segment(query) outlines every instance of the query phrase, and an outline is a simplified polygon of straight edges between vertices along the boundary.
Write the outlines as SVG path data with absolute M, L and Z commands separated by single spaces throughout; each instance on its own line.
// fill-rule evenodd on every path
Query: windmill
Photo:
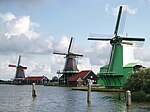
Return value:
M 120 22 L 122 11 L 122 6 L 120 6 L 119 10 L 116 24 L 114 33 L 114 37 L 112 38 L 88 38 L 88 40 L 94 40 L 105 41 L 109 41 L 112 47 L 109 61 L 108 65 L 106 65 L 100 68 L 100 72 L 98 74 L 99 78 L 98 83 L 105 86 L 114 87 L 122 86 L 128 78 L 129 74 L 133 72 L 133 69 L 136 64 L 137 63 L 132 62 L 128 62 L 125 66 L 125 56 L 129 55 L 131 54 L 125 54 L 124 51 L 124 45 L 122 44 L 132 45 L 133 43 L 131 42 L 136 41 L 145 41 L 145 38 L 137 38 L 123 37 L 118 35 L 119 24 Z M 97 37 L 92 34 L 89 36 L 95 37 Z
M 53 52 L 53 54 L 61 55 L 65 55 L 66 60 L 65 65 L 63 71 L 59 71 L 56 73 L 60 74 L 64 74 L 59 78 L 59 84 L 62 85 L 67 85 L 68 83 L 68 81 L 69 77 L 70 77 L 79 72 L 78 67 L 77 69 L 77 65 L 76 58 L 79 57 L 83 57 L 83 55 L 74 53 L 70 51 L 71 49 L 73 38 L 72 36 L 71 38 L 67 52 L 68 53 Z
M 24 70 L 28 69 L 26 68 L 28 67 L 24 67 L 20 65 L 21 61 L 21 55 L 19 55 L 19 57 L 17 65 L 10 64 L 7 66 L 11 67 L 15 67 L 16 68 L 16 72 L 15 77 L 13 81 L 13 83 L 17 84 L 21 84 L 23 79 L 25 78 L 25 75 Z

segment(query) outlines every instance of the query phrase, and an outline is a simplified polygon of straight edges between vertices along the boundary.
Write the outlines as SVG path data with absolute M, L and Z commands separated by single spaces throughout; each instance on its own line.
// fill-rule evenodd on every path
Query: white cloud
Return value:
M 150 65 L 150 53 L 148 49 L 145 49 L 141 47 L 136 47 L 134 51 L 135 57 L 135 58 L 138 62 L 144 66 L 149 67 Z
M 68 39 L 71 39 L 66 36 L 62 36 L 62 38 L 56 42 L 54 46 L 55 46 L 54 49 L 55 50 L 60 52 L 67 53 L 68 48 L 69 46 L 70 40 Z
M 11 20 L 16 18 L 15 15 L 11 14 L 13 13 L 8 12 L 4 14 L 0 13 L 0 17 L 4 22 L 11 21 Z
M 110 42 L 94 42 L 89 49 L 86 49 L 85 52 L 86 56 L 90 58 L 90 62 L 92 65 L 96 65 L 101 66 L 106 65 L 109 59 L 109 56 L 111 47 L 109 43 Z
M 99 71 L 100 66 L 98 65 L 94 65 L 90 63 L 90 58 L 86 57 L 84 57 L 79 60 L 78 68 L 80 71 L 85 70 L 91 70 L 95 73 L 97 74 Z
M 114 8 L 112 7 L 108 4 L 106 4 L 105 7 L 105 11 L 108 12 L 112 12 L 114 16 L 115 15 L 118 15 L 118 13 L 120 5 L 118 6 Z M 133 8 L 129 7 L 129 5 L 121 5 L 122 6 L 123 6 L 123 10 L 121 11 L 126 12 L 127 12 L 132 15 L 136 14 L 138 10 L 137 8 Z
M 131 8 L 127 5 L 122 5 L 123 7 L 123 12 L 128 12 L 128 13 L 133 15 L 137 13 L 137 8 Z M 117 15 L 119 10 L 119 8 L 120 6 L 114 8 L 112 8 L 112 11 L 114 15 Z
M 32 39 L 34 39 L 38 37 L 39 35 L 38 33 L 34 31 L 34 28 L 40 26 L 36 23 L 31 22 L 30 17 L 28 16 L 23 16 L 17 17 L 11 13 L 9 12 L 4 14 L 2 14 L 1 12 L 0 17 L 3 21 L 3 25 L 4 27 L 2 28 L 5 28 L 5 35 L 8 39 L 14 37 L 14 36 L 16 37 L 20 37 L 21 35 L 25 35 L 27 38 L 31 40 Z
M 4 34 L 9 38 L 13 37 L 11 36 L 16 36 L 20 37 L 21 34 L 25 34 L 25 31 L 26 33 L 29 29 L 29 16 L 25 17 L 26 16 L 15 19 L 12 20 L 7 22 L 6 24 L 7 32 Z
M 53 48 L 53 41 L 49 38 L 45 37 L 45 36 L 40 34 L 40 33 L 34 31 L 36 27 L 38 27 L 40 26 L 36 23 L 31 21 L 29 16 L 16 16 L 11 13 L 7 13 L 3 14 L 1 12 L 0 16 L 1 20 L 0 33 L 0 52 L 3 54 L 10 54 L 14 52 L 17 53 L 41 54 L 49 53 Z
M 86 57 L 81 58 L 79 61 L 78 59 L 79 63 L 78 66 L 79 70 L 91 70 L 92 66 L 90 62 L 90 59 Z
M 35 76 L 40 75 L 44 75 L 49 76 L 49 75 L 51 72 L 51 66 L 43 63 L 40 63 L 42 64 L 32 61 L 30 63 L 31 66 L 30 66 L 27 71 L 27 75 L 37 75 Z
M 107 4 L 105 6 L 105 10 L 107 13 L 110 9 L 110 6 L 111 5 Z

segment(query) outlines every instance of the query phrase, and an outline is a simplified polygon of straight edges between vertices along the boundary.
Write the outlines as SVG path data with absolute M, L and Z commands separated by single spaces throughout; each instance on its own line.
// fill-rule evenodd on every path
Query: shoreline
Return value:
M 121 89 L 111 88 L 103 88 L 97 87 L 93 87 L 92 86 L 91 91 L 100 92 L 125 92 Z M 71 87 L 72 90 L 74 90 L 87 91 L 88 89 L 88 87 L 84 86 L 86 87 Z

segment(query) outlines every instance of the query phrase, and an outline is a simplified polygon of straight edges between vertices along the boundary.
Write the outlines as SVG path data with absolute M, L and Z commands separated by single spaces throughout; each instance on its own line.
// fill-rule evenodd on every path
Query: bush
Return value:
M 128 79 L 123 88 L 125 90 L 130 90 L 132 93 L 132 99 L 136 101 L 150 101 L 150 88 L 149 90 L 150 86 L 150 68 L 146 68 L 148 69 L 144 69 L 138 72 L 136 72 L 130 75 L 129 79 Z
M 138 91 L 140 92 L 133 92 L 132 95 L 132 100 L 137 101 L 145 101 L 146 96 L 145 98 L 146 94 L 146 93 L 142 91 Z

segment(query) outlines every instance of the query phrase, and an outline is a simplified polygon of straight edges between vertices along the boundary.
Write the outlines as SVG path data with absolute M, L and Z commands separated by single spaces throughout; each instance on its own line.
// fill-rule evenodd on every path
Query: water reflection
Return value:
M 91 93 L 91 102 L 89 105 L 87 102 L 87 92 L 85 91 L 73 91 L 69 88 L 59 87 L 49 87 L 37 85 L 36 88 L 37 93 L 37 97 L 33 98 L 32 95 L 32 86 L 28 85 L 17 86 L 13 85 L 0 85 L 0 112 L 51 112 L 148 112 L 150 108 L 150 104 L 147 103 L 145 104 L 132 103 L 132 106 L 131 106 L 127 108 L 125 104 L 125 100 L 123 95 L 122 93 L 121 98 L 122 99 L 118 100 L 118 94 L 114 93 L 94 92 Z

